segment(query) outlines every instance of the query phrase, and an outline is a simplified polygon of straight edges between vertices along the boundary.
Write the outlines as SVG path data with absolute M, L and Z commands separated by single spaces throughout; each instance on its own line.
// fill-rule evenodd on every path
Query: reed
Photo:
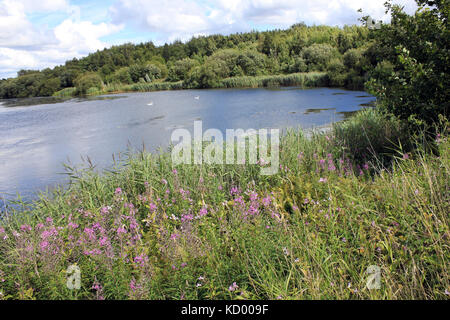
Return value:
M 281 139 L 279 172 L 272 176 L 260 176 L 260 165 L 173 165 L 169 151 L 152 154 L 144 152 L 128 153 L 111 168 L 100 174 L 87 165 L 84 169 L 67 167 L 71 182 L 66 189 L 58 189 L 31 203 L 18 202 L 16 207 L 3 208 L 0 223 L 0 299 L 351 299 L 447 299 L 450 291 L 449 268 L 449 192 L 450 146 L 445 125 L 433 140 L 425 139 L 428 133 L 409 139 L 414 148 L 407 151 L 390 143 L 405 139 L 397 129 L 397 122 L 369 109 L 327 131 L 307 134 L 300 130 L 288 130 Z M 68 290 L 65 270 L 74 263 L 81 270 L 81 290 Z M 380 271 L 380 288 L 371 290 L 366 287 L 368 266 L 378 266 Z M 392 147 L 388 161 L 379 166 L 380 154 Z M 355 158 L 356 149 L 365 156 Z M 361 150 L 366 145 L 374 148 Z

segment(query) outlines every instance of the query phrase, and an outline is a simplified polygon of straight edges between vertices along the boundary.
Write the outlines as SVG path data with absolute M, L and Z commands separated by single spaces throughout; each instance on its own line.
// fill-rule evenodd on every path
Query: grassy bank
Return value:
M 309 73 L 296 73 L 284 75 L 251 76 L 233 77 L 224 79 L 217 83 L 213 88 L 249 88 L 272 87 L 292 86 L 311 87 L 322 87 L 328 85 L 328 78 L 325 72 L 311 72 Z M 85 93 L 88 95 L 95 95 L 130 92 L 146 92 L 166 90 L 198 89 L 187 84 L 183 81 L 173 82 L 157 81 L 155 82 L 142 82 L 131 84 L 123 84 L 117 83 L 107 84 L 100 88 L 91 88 Z M 64 98 L 77 95 L 77 88 L 67 88 L 57 92 L 52 96 Z
M 409 137 L 399 121 L 379 115 L 375 109 L 367 109 L 345 122 L 336 124 L 331 131 L 306 138 L 302 131 L 289 131 L 282 137 L 280 155 L 281 168 L 275 176 L 261 176 L 259 165 L 188 165 L 172 166 L 169 152 L 158 155 L 142 153 L 132 155 L 124 161 L 122 169 L 110 170 L 101 175 L 85 170 L 74 175 L 69 189 L 44 197 L 19 213 L 4 209 L 0 232 L 0 298 L 41 299 L 444 299 L 450 290 L 449 267 L 449 142 L 445 134 L 430 142 Z M 81 269 L 81 290 L 67 289 L 67 268 L 74 263 Z M 381 289 L 366 289 L 367 268 L 372 265 L 381 267 Z

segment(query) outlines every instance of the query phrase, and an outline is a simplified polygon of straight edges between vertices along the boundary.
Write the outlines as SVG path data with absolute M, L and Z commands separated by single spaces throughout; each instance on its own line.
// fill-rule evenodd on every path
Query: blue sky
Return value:
M 41 69 L 55 66 L 75 57 L 80 58 L 94 51 L 115 45 L 130 42 L 136 43 L 151 41 L 158 45 L 177 40 L 185 41 L 196 35 L 221 34 L 288 27 L 294 23 L 303 22 L 307 24 L 348 25 L 359 23 L 357 9 L 362 8 L 365 14 L 369 14 L 376 19 L 389 20 L 384 13 L 383 0 L 214 0 L 210 1 L 198 0 L 95 0 L 0 0 L 0 78 L 14 77 L 19 69 Z M 404 6 L 407 12 L 412 13 L 416 8 L 414 0 L 395 0 Z

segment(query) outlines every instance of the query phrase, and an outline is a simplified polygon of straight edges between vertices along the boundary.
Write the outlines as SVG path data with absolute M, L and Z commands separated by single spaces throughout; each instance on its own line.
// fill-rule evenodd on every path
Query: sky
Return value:
M 83 57 L 94 51 L 129 42 L 136 43 L 152 41 L 157 45 L 176 40 L 187 41 L 193 36 L 216 34 L 226 34 L 256 30 L 263 31 L 278 28 L 287 28 L 295 23 L 303 22 L 310 26 L 323 24 L 337 26 L 359 24 L 358 18 L 362 15 L 356 11 L 362 7 L 364 15 L 368 15 L 377 20 L 389 21 L 383 6 L 384 0 L 214 0 L 210 1 L 198 0 L 59 0 L 0 0 L 0 78 L 16 77 L 17 71 L 24 69 L 40 70 L 62 64 L 70 59 Z M 416 7 L 414 0 L 397 0 L 394 2 L 405 6 L 407 13 L 413 13 Z

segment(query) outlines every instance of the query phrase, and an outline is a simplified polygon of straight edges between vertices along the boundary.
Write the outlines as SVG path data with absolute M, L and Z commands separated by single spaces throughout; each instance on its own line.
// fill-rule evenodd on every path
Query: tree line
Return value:
M 362 88 L 365 72 L 361 59 L 367 49 L 369 34 L 367 28 L 359 26 L 347 26 L 342 28 L 325 26 L 307 26 L 303 24 L 297 24 L 286 30 L 276 30 L 264 32 L 255 31 L 228 35 L 216 35 L 195 37 L 185 43 L 178 41 L 160 46 L 155 46 L 152 42 L 137 44 L 127 44 L 116 46 L 93 53 L 82 59 L 74 59 L 52 69 L 48 68 L 41 71 L 31 70 L 20 70 L 16 78 L 0 80 L 0 97 L 5 98 L 49 96 L 64 88 L 76 87 L 78 94 L 84 94 L 89 88 L 111 83 L 129 84 L 141 82 L 166 81 L 172 82 L 185 81 L 190 87 L 201 88 L 211 88 L 221 79 L 238 76 L 251 76 L 285 74 L 301 72 L 336 70 L 343 66 L 348 74 L 337 77 L 332 74 L 332 85 L 354 88 Z

